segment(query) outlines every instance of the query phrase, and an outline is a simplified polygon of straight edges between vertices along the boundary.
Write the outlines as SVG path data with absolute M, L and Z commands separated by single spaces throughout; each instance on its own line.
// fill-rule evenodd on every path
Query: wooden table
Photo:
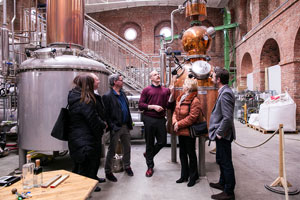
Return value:
M 43 179 L 44 183 L 46 182 L 56 175 L 60 174 L 62 175 L 69 174 L 69 177 L 63 182 L 55 188 L 50 188 L 50 186 L 47 188 L 33 188 L 29 190 L 23 190 L 22 185 L 22 180 L 19 181 L 8 187 L 2 188 L 0 190 L 0 200 L 17 200 L 16 195 L 11 193 L 12 188 L 16 188 L 19 193 L 30 191 L 32 196 L 29 200 L 38 200 L 36 199 L 45 200 L 84 200 L 88 198 L 93 191 L 99 181 L 92 179 L 67 171 L 63 170 L 57 170 L 53 171 L 43 172 Z

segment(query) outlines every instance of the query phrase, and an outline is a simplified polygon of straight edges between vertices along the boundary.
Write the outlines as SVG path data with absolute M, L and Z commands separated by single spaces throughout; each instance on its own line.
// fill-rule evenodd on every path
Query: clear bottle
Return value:
M 31 162 L 31 155 L 29 154 L 27 154 L 26 159 L 27 159 L 27 163 L 23 165 L 22 170 L 22 179 L 23 189 L 31 189 L 33 186 L 33 179 L 35 164 Z
M 42 168 L 40 165 L 40 161 L 38 158 L 35 163 L 34 173 L 33 186 L 36 187 L 41 187 L 41 184 L 43 184 L 43 178 L 42 173 L 43 169 Z

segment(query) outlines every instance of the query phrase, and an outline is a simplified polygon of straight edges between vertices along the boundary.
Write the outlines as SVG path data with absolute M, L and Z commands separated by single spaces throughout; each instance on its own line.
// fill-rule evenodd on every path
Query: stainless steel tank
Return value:
M 76 55 L 79 51 L 75 49 L 57 48 L 56 47 L 55 52 L 53 48 L 44 48 L 34 52 L 34 57 L 23 62 L 18 73 L 18 95 L 19 137 L 19 148 L 26 150 L 55 151 L 68 150 L 67 142 L 62 142 L 50 136 L 51 131 L 61 108 L 67 106 L 67 98 L 68 92 L 72 87 L 72 82 L 75 76 L 84 72 L 93 72 L 99 77 L 101 86 L 99 88 L 102 94 L 108 90 L 108 78 L 109 72 L 106 70 L 104 65 L 96 61 Z

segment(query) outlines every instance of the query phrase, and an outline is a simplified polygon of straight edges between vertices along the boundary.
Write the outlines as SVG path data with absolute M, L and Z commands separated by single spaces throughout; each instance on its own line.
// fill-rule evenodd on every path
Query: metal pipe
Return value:
M 224 68 L 230 72 L 230 57 L 229 53 L 230 49 L 230 44 L 228 32 L 228 29 L 225 28 L 223 31 L 224 31 Z M 229 11 L 225 8 L 224 9 L 224 25 L 226 25 L 230 24 L 231 20 L 231 16 Z
M 185 7 L 184 8 L 181 4 L 180 6 L 179 4 L 178 9 L 173 10 L 171 13 L 171 40 L 169 42 L 165 42 L 165 44 L 171 44 L 173 42 L 174 38 L 174 15 L 175 13 L 184 11 Z
M 14 15 L 11 21 L 11 25 L 12 37 L 12 60 L 14 71 L 14 76 L 16 73 L 16 67 L 15 60 L 14 45 L 14 38 L 15 40 L 14 36 L 15 32 L 14 34 L 14 22 L 16 18 L 16 0 L 14 0 Z
M 3 27 L 6 27 L 7 25 L 7 1 L 5 0 L 3 0 Z
M 3 25 L 1 29 L 0 46 L 1 49 L 0 54 L 0 64 L 2 73 L 5 74 L 6 68 L 6 64 L 5 64 L 9 56 L 9 41 L 7 25 L 7 1 L 5 0 L 3 2 Z

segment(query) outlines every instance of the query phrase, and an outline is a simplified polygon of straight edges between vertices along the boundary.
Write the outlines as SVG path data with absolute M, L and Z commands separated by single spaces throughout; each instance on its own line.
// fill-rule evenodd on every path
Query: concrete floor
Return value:
M 103 191 L 97 193 L 93 193 L 90 199 L 94 200 L 103 199 L 115 200 L 123 199 L 121 200 L 131 199 L 135 200 L 170 199 L 208 200 L 213 195 L 221 191 L 209 188 L 209 182 L 214 182 L 218 180 L 219 174 L 219 170 L 215 160 L 215 155 L 208 153 L 214 146 L 213 142 L 210 147 L 206 147 L 206 177 L 201 177 L 199 182 L 193 188 L 187 188 L 186 183 L 178 184 L 174 183 L 180 177 L 180 165 L 178 156 L 178 163 L 171 163 L 171 148 L 167 147 L 162 150 L 155 159 L 155 172 L 152 178 L 145 177 L 146 166 L 143 154 L 145 149 L 145 145 L 143 141 L 132 141 L 132 168 L 135 174 L 133 177 L 129 177 L 123 172 L 115 174 L 118 179 L 117 184 L 109 181 L 99 184 Z M 285 199 L 284 195 L 273 193 L 264 188 L 265 184 L 269 185 L 279 176 L 279 137 L 277 135 L 268 142 L 260 147 L 252 149 L 245 149 L 233 143 L 232 145 L 234 168 L 235 166 L 236 182 L 237 182 L 235 192 L 237 200 L 280 200 Z M 285 137 L 285 149 L 287 179 L 293 186 L 291 190 L 300 189 L 299 161 L 300 149 L 300 134 L 287 134 Z M 261 143 L 271 135 L 269 134 L 263 134 L 236 122 L 237 142 L 246 146 L 253 146 Z M 7 156 L 0 159 L 0 176 L 6 175 L 13 172 L 18 166 L 18 155 L 12 152 Z M 43 168 L 46 170 L 51 170 L 62 169 L 71 170 L 72 164 L 68 155 L 57 159 Z M 290 200 L 300 200 L 300 194 L 292 196 L 288 196 Z M 104 177 L 103 164 L 98 172 L 99 177 Z

